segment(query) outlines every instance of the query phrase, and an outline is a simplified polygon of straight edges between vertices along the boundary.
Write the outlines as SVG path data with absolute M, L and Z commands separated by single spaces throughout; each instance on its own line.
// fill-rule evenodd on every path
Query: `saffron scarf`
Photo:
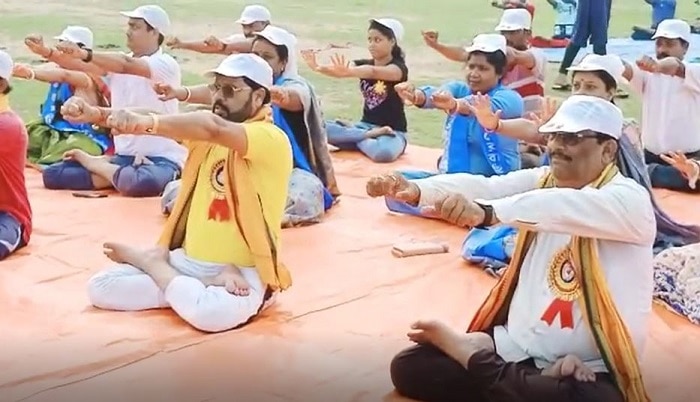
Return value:
M 274 237 L 264 217 L 262 204 L 249 171 L 248 161 L 231 149 L 223 173 L 226 180 L 226 201 L 231 211 L 234 211 L 235 221 L 251 252 L 256 269 L 263 283 L 274 291 L 287 289 L 292 283 L 291 276 L 287 268 L 279 260 L 280 239 Z M 158 244 L 171 250 L 182 246 L 193 193 L 200 168 L 215 145 L 202 142 L 188 143 L 189 155 L 182 172 L 182 183 L 180 193 L 166 222 Z M 265 106 L 254 116 L 245 122 L 248 123 L 264 121 L 272 125 L 272 114 L 270 106 Z
M 634 345 L 631 340 L 627 329 L 616 308 L 606 283 L 604 273 L 600 264 L 595 239 L 573 236 L 570 245 L 572 252 L 572 262 L 583 291 L 582 296 L 578 301 L 584 318 L 588 324 L 607 368 L 627 402 L 650 402 L 645 390 Z M 506 323 L 509 307 L 520 276 L 521 267 L 526 255 L 536 236 L 536 232 L 522 229 L 518 233 L 514 254 L 510 265 L 477 312 L 469 327 L 469 332 L 484 331 Z M 619 171 L 616 166 L 611 163 L 591 185 L 597 189 L 610 182 Z M 540 182 L 540 188 L 553 187 L 555 181 L 549 172 Z

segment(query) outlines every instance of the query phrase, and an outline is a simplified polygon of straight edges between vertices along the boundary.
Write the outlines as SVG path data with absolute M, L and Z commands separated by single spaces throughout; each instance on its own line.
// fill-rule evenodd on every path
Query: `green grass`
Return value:
M 477 33 L 491 31 L 499 18 L 500 11 L 489 6 L 488 0 L 441 0 L 419 1 L 384 0 L 349 0 L 336 2 L 261 0 L 272 11 L 274 22 L 296 33 L 303 46 L 323 46 L 329 42 L 354 43 L 353 49 L 348 51 L 354 56 L 363 54 L 367 21 L 370 17 L 393 16 L 404 22 L 406 34 L 402 45 L 407 55 L 411 80 L 417 84 L 437 84 L 464 76 L 459 65 L 445 61 L 423 44 L 420 31 L 424 29 L 437 29 L 443 42 L 466 43 Z M 83 1 L 81 6 L 55 0 L 3 0 L 10 11 L 4 14 L 0 36 L 1 44 L 9 48 L 17 60 L 27 62 L 35 59 L 24 50 L 21 41 L 29 33 L 43 34 L 48 40 L 68 24 L 84 24 L 94 30 L 96 44 L 123 45 L 124 21 L 117 12 L 132 8 L 147 1 L 113 1 L 101 0 Z M 173 21 L 175 34 L 184 39 L 201 38 L 210 34 L 222 36 L 237 32 L 239 28 L 233 24 L 243 6 L 249 1 L 211 0 L 204 3 L 191 0 L 151 0 L 167 9 Z M 356 80 L 332 80 L 313 73 L 301 65 L 301 72 L 312 81 L 321 97 L 326 118 L 358 119 L 362 110 Z M 614 0 L 610 36 L 627 36 L 632 25 L 645 25 L 649 23 L 651 10 L 643 0 Z M 410 138 L 413 143 L 426 146 L 439 146 L 444 115 L 438 112 L 409 109 Z M 18 81 L 12 102 L 27 121 L 35 118 L 46 89 L 42 83 Z M 180 51 L 174 53 L 182 63 L 186 84 L 202 82 L 201 74 L 203 70 L 216 64 L 221 56 L 202 56 Z M 555 13 L 544 0 L 533 0 L 537 7 L 534 34 L 550 35 Z M 679 3 L 677 13 L 678 18 L 694 19 L 700 10 L 698 6 L 689 1 Z M 633 96 L 619 103 L 628 117 L 639 117 L 640 107 L 638 100 Z M 548 87 L 555 76 L 558 65 L 550 63 L 547 77 Z

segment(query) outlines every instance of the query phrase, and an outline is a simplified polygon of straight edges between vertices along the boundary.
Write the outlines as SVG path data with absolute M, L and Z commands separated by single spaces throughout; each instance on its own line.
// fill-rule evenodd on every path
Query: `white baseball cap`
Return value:
M 622 111 L 610 101 L 598 97 L 585 95 L 573 95 L 565 100 L 561 105 L 552 118 L 538 130 L 542 133 L 552 133 L 556 132 L 571 133 L 578 133 L 582 131 L 589 130 L 610 136 L 615 139 L 621 138 L 624 119 Z
M 12 59 L 10 55 L 4 51 L 0 50 L 0 79 L 4 79 L 10 81 L 13 72 L 14 64 Z
M 256 22 L 267 22 L 271 21 L 271 14 L 269 10 L 265 7 L 261 5 L 249 5 L 244 8 L 239 18 L 236 22 L 238 24 L 247 25 L 252 24 Z
M 465 51 L 469 53 L 476 51 L 487 53 L 494 53 L 500 50 L 505 56 L 507 53 L 507 42 L 505 36 L 498 34 L 478 34 L 473 40 L 470 46 L 465 47 Z
M 682 39 L 687 42 L 691 42 L 691 29 L 689 25 L 686 21 L 678 19 L 665 19 L 657 27 L 655 33 L 652 37 L 652 39 L 662 38 L 673 39 Z
M 145 5 L 139 7 L 132 11 L 121 12 L 120 14 L 129 18 L 143 19 L 160 33 L 166 36 L 170 29 L 171 22 L 167 13 L 164 9 L 156 5 Z
M 262 30 L 263 31 L 253 33 L 258 36 L 277 46 L 285 46 L 287 49 L 287 60 L 284 72 L 281 74 L 284 76 L 295 76 L 298 74 L 297 51 L 297 40 L 296 36 L 284 29 L 276 26 L 269 25 Z
M 211 76 L 220 75 L 233 78 L 245 77 L 268 89 L 273 85 L 273 71 L 270 65 L 262 58 L 252 53 L 241 53 L 231 55 L 227 57 L 221 62 L 217 68 L 206 73 L 207 76 Z
M 520 8 L 515 8 L 513 9 L 508 9 L 504 10 L 498 25 L 496 26 L 495 31 L 507 31 L 530 30 L 531 28 L 532 18 L 530 13 L 526 9 Z
M 568 68 L 569 71 L 583 71 L 587 72 L 598 71 L 604 71 L 614 78 L 617 84 L 626 83 L 627 81 L 623 76 L 625 69 L 624 64 L 619 56 L 611 54 L 603 55 L 587 54 L 578 65 Z
M 93 49 L 93 32 L 88 28 L 80 26 L 68 26 L 57 36 L 53 38 L 61 41 L 67 41 L 72 42 L 78 44 L 82 44 L 89 49 Z
M 375 19 L 370 19 L 370 21 L 375 22 L 385 27 L 390 29 L 393 33 L 397 41 L 401 41 L 403 39 L 405 31 L 403 26 L 401 22 L 395 19 L 391 18 L 377 18 Z

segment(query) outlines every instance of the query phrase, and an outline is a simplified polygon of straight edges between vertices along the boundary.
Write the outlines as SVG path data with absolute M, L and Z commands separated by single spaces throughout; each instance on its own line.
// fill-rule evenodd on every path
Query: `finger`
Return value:
M 421 216 L 432 218 L 440 218 L 440 215 L 437 209 L 433 206 L 425 206 L 427 207 L 422 207 L 420 208 L 420 212 Z
M 447 221 L 456 224 L 460 221 L 460 217 L 468 213 L 466 206 L 463 202 L 455 201 L 451 208 L 447 211 Z M 442 208 L 445 210 L 445 207 Z
M 443 218 L 447 220 L 452 216 L 453 212 L 457 206 L 457 199 L 454 197 L 448 197 L 443 203 L 441 208 L 440 209 L 440 213 Z
M 673 165 L 677 162 L 671 157 L 663 154 L 659 154 L 660 158 L 665 162 L 671 165 Z

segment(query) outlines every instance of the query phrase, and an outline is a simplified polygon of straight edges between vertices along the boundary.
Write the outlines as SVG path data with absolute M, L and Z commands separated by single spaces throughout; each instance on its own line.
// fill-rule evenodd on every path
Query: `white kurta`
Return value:
M 599 190 L 589 186 L 581 190 L 564 188 L 538 189 L 538 182 L 548 171 L 548 167 L 516 171 L 502 176 L 485 177 L 466 174 L 441 175 L 414 181 L 421 189 L 420 206 L 427 206 L 448 193 L 459 193 L 470 199 L 492 205 L 496 216 L 504 224 L 528 228 L 538 232 L 533 244 L 526 254 L 511 305 L 506 326 L 495 328 L 494 338 L 498 354 L 507 361 L 516 362 L 532 357 L 540 368 L 547 367 L 559 358 L 569 354 L 575 354 L 597 373 L 607 371 L 589 328 L 577 303 L 582 301 L 576 279 L 565 250 L 573 235 L 596 239 L 602 266 L 609 290 L 622 319 L 626 325 L 640 357 L 645 343 L 648 319 L 651 313 L 653 285 L 652 248 L 656 233 L 656 224 L 650 197 L 646 190 L 634 181 L 619 174 Z M 567 319 L 566 310 L 551 316 L 552 303 L 568 298 L 575 300 L 569 310 L 571 318 Z

